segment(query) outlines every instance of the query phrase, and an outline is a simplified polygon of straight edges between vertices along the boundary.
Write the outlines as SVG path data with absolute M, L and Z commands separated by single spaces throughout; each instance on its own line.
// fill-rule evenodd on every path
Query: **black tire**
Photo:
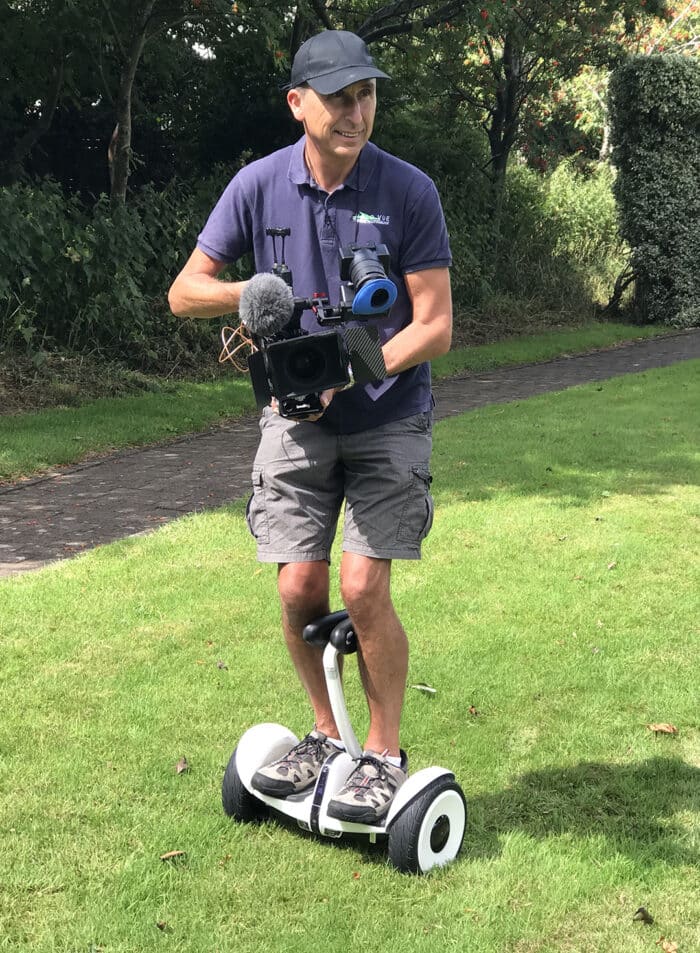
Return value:
M 222 803 L 224 812 L 235 821 L 242 822 L 259 822 L 266 819 L 269 814 L 269 808 L 265 803 L 255 798 L 244 786 L 239 776 L 236 764 L 236 751 L 234 750 L 227 767 L 222 784 Z
M 399 871 L 413 874 L 426 873 L 435 866 L 442 866 L 455 859 L 461 848 L 466 827 L 467 813 L 466 801 L 459 785 L 452 778 L 440 778 L 419 794 L 393 822 L 389 830 L 388 851 L 390 863 Z

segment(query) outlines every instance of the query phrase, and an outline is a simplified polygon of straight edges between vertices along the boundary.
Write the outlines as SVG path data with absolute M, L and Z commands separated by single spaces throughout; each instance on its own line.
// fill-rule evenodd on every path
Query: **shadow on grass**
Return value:
M 678 818 L 682 813 L 700 815 L 700 769 L 671 758 L 654 758 L 640 764 L 622 765 L 588 762 L 569 768 L 549 768 L 525 773 L 505 790 L 468 798 L 468 822 L 461 859 L 475 861 L 501 856 L 504 837 L 515 832 L 540 840 L 570 836 L 580 841 L 593 840 L 597 860 L 623 854 L 643 867 L 662 862 L 676 866 L 696 865 L 700 859 L 691 837 Z M 387 839 L 373 844 L 361 835 L 345 835 L 339 840 L 326 839 L 299 829 L 295 822 L 280 815 L 274 815 L 272 822 L 304 839 L 318 840 L 350 854 L 352 863 L 384 865 L 387 861 Z
M 700 814 L 700 769 L 669 758 L 653 758 L 641 764 L 622 765 L 588 762 L 569 768 L 549 768 L 526 773 L 503 791 L 468 798 L 468 824 L 461 856 L 463 860 L 491 859 L 501 854 L 503 840 L 507 835 L 520 832 L 530 837 L 544 840 L 568 835 L 582 841 L 594 839 L 597 859 L 605 860 L 606 848 L 611 857 L 621 853 L 643 866 L 661 861 L 675 866 L 696 865 L 700 857 L 677 817 L 684 812 Z M 356 863 L 385 864 L 387 859 L 386 841 L 370 844 L 368 838 L 357 835 L 346 835 L 339 840 L 327 841 L 329 848 L 347 851 L 356 858 Z M 276 815 L 274 822 L 305 839 L 318 837 L 299 829 L 292 820 Z
M 521 832 L 530 837 L 543 839 L 570 834 L 578 839 L 603 838 L 612 854 L 623 853 L 640 864 L 661 861 L 676 865 L 698 864 L 698 852 L 678 816 L 685 812 L 700 814 L 700 770 L 679 760 L 658 757 L 639 764 L 622 765 L 588 762 L 569 768 L 549 768 L 526 773 L 505 790 L 475 797 L 469 800 L 469 823 L 464 849 L 465 855 L 473 859 L 494 857 L 500 854 L 502 838 L 509 833 Z

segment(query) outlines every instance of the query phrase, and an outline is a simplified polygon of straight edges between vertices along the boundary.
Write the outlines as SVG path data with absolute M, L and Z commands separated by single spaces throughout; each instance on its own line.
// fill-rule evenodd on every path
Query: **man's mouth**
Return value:
M 359 131 L 351 132 L 340 130 L 335 130 L 336 133 L 342 137 L 348 139 L 354 139 L 359 138 L 361 134 Z

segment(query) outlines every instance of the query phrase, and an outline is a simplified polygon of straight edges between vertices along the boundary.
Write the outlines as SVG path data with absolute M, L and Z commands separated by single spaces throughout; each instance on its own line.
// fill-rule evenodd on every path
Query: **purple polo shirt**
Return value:
M 398 298 L 387 317 L 368 320 L 378 328 L 382 344 L 411 322 L 412 313 L 403 274 L 451 265 L 449 242 L 440 200 L 432 180 L 416 168 L 368 143 L 363 149 L 345 184 L 330 195 L 318 187 L 311 177 L 304 160 L 305 136 L 295 144 L 244 167 L 229 183 L 198 238 L 198 247 L 214 260 L 232 263 L 248 252 L 253 252 L 256 273 L 273 269 L 273 242 L 265 233 L 265 227 L 289 227 L 292 233 L 285 241 L 285 259 L 292 272 L 294 295 L 304 297 L 325 293 L 333 306 L 339 302 L 339 248 L 349 244 L 384 243 L 391 256 L 390 276 L 398 288 Z M 353 433 L 432 409 L 430 363 L 423 363 L 377 384 L 358 385 L 335 396 L 320 422 L 336 433 Z M 311 333 L 323 330 L 309 310 L 302 317 L 302 327 Z

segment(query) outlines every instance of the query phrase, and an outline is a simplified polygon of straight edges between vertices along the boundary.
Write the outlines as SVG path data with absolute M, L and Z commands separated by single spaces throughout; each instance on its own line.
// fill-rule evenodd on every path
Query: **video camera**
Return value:
M 397 287 L 387 276 L 391 261 L 386 246 L 381 244 L 349 245 L 340 250 L 340 302 L 332 307 L 327 296 L 321 295 L 305 298 L 293 297 L 292 274 L 285 262 L 284 243 L 292 231 L 288 228 L 266 228 L 266 234 L 272 238 L 274 265 L 271 273 L 254 275 L 242 294 L 239 310 L 242 323 L 248 330 L 257 349 L 247 360 L 258 408 L 266 406 L 274 395 L 282 417 L 301 419 L 323 411 L 319 395 L 326 390 L 385 379 L 386 371 L 377 328 L 369 326 L 344 327 L 347 322 L 385 315 L 397 298 Z M 301 314 L 312 309 L 319 324 L 335 330 L 309 334 L 301 328 Z M 277 239 L 281 239 L 281 255 L 277 255 Z

